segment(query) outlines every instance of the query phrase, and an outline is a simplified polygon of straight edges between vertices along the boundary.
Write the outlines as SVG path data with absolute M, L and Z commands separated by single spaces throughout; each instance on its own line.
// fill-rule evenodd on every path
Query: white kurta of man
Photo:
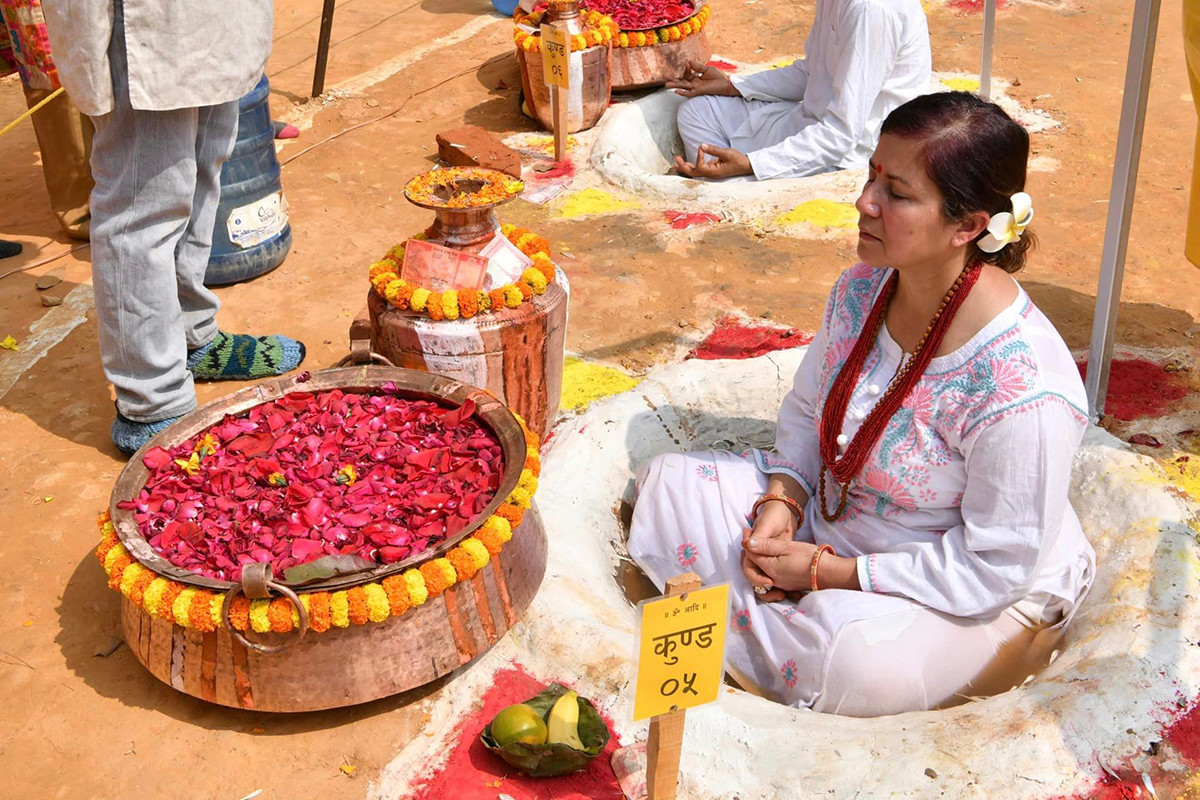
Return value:
M 876 145 L 882 121 L 894 108 L 927 91 L 931 77 L 931 55 L 927 22 L 920 0 L 818 0 L 813 25 L 804 47 L 805 57 L 783 68 L 730 78 L 746 101 L 715 103 L 702 107 L 709 112 L 736 116 L 719 126 L 731 132 L 728 146 L 747 154 L 757 179 L 792 178 L 866 165 Z
M 253 89 L 262 75 L 272 45 L 273 3 L 269 0 L 124 0 L 123 8 L 127 53 L 130 103 L 135 110 L 160 111 L 216 105 L 238 99 Z M 80 110 L 91 117 L 110 113 L 114 106 L 113 83 L 108 55 L 114 16 L 113 0 L 42 0 L 47 29 L 62 84 Z

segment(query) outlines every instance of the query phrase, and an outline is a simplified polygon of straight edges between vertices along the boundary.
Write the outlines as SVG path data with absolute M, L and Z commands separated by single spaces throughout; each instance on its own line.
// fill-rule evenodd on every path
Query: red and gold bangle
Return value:
M 803 523 L 804 518 L 804 514 L 803 510 L 795 500 L 782 494 L 764 494 L 755 502 L 752 508 L 752 517 L 757 518 L 759 507 L 763 504 L 770 501 L 779 501 L 784 503 L 796 516 L 798 525 Z
M 836 555 L 834 550 L 829 544 L 823 544 L 818 547 L 814 553 L 810 568 L 810 581 L 811 591 L 815 592 L 819 590 L 818 582 L 817 578 L 819 561 L 822 555 L 827 552 L 831 555 Z

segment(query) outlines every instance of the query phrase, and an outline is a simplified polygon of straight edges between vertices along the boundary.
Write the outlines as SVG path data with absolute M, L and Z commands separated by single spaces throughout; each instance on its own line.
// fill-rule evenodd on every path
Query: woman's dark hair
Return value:
M 1010 196 L 1024 190 L 1030 145 L 1028 132 L 997 105 L 965 92 L 946 92 L 919 96 L 892 111 L 882 125 L 881 134 L 893 134 L 909 140 L 922 140 L 927 173 L 944 197 L 943 214 L 948 221 L 959 222 L 981 209 L 990 215 L 1005 211 L 1012 212 Z M 985 253 L 973 241 L 968 247 L 967 260 L 992 264 L 1012 274 L 1024 266 L 1027 251 L 1036 243 L 1032 233 L 1027 230 L 1018 241 L 1011 243 L 996 253 Z

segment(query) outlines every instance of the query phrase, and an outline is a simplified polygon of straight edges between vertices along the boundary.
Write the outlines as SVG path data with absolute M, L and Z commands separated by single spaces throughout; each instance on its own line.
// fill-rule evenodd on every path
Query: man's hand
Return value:
M 689 61 L 683 75 L 677 79 L 668 80 L 665 84 L 666 88 L 676 90 L 677 94 L 686 98 L 704 95 L 727 96 L 740 96 L 740 92 L 733 84 L 729 76 L 717 68 L 700 61 Z
M 675 164 L 677 171 L 690 178 L 720 179 L 754 174 L 752 165 L 747 155 L 735 149 L 718 147 L 705 144 L 698 148 L 696 164 L 692 164 L 676 155 Z

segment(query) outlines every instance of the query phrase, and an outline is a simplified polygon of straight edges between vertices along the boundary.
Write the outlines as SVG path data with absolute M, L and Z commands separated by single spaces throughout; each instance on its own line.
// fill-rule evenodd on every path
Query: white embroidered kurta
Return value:
M 123 0 L 130 103 L 135 110 L 161 111 L 215 105 L 238 99 L 250 91 L 261 77 L 272 45 L 273 2 L 266 0 Z M 108 51 L 114 20 L 114 0 L 43 0 L 42 6 L 61 83 L 82 112 L 93 117 L 111 112 L 115 103 Z
M 817 427 L 826 398 L 890 272 L 860 265 L 842 275 L 830 298 L 823 322 L 780 408 L 774 452 L 670 454 L 652 461 L 639 474 L 639 491 L 628 551 L 658 584 L 685 570 L 696 570 L 706 583 L 730 581 L 736 607 L 728 661 L 738 670 L 786 701 L 846 713 L 874 714 L 935 707 L 960 693 L 988 663 L 1014 628 L 1067 621 L 1092 583 L 1095 556 L 1067 499 L 1071 465 L 1086 426 L 1085 396 L 1078 370 L 1061 338 L 1025 292 L 958 350 L 933 360 L 850 485 L 846 514 L 832 524 L 821 518 L 816 491 L 820 465 Z M 798 539 L 832 546 L 838 555 L 857 558 L 861 592 L 820 590 L 796 602 L 757 603 L 740 569 L 741 529 L 750 525 L 749 511 L 773 472 L 791 475 L 811 494 Z M 858 377 L 842 433 L 851 438 L 899 368 L 903 355 L 884 325 Z M 878 689 L 857 685 L 865 661 L 886 661 L 892 677 L 883 696 L 869 695 Z M 837 490 L 831 479 L 826 491 L 830 506 L 836 504 Z
M 805 57 L 783 68 L 730 78 L 746 100 L 766 101 L 749 105 L 747 118 L 729 139 L 732 147 L 748 154 L 757 179 L 799 177 L 840 169 L 865 166 L 876 145 L 881 124 L 891 110 L 928 90 L 931 74 L 931 55 L 927 22 L 919 0 L 818 0 L 813 25 L 804 47 Z

